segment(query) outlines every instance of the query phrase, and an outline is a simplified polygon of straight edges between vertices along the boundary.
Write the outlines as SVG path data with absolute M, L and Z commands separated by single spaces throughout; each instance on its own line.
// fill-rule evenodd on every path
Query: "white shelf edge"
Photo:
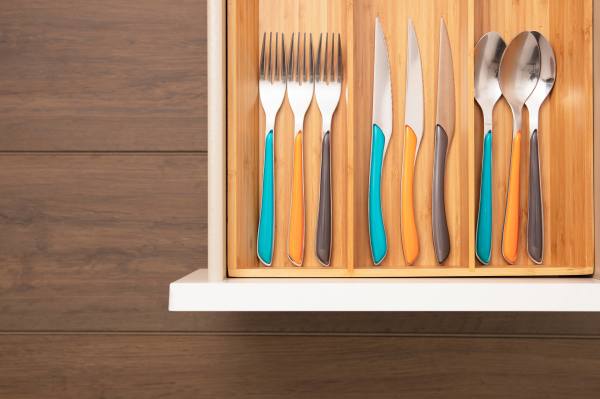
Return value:
M 314 278 L 309 279 L 289 278 L 248 278 L 226 279 L 218 282 L 209 281 L 207 269 L 200 269 L 170 284 L 169 311 L 420 311 L 600 311 L 600 280 L 588 277 L 482 278 Z

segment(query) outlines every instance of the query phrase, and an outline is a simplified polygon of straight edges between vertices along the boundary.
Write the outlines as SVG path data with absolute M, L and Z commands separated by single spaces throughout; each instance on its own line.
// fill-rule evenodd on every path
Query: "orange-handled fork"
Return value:
M 288 242 L 288 257 L 294 265 L 301 266 L 303 262 L 305 234 L 305 216 L 303 170 L 303 127 L 305 115 L 313 97 L 314 87 L 312 33 L 307 37 L 307 33 L 299 34 L 292 34 L 289 61 L 287 72 L 287 95 L 294 117 L 293 171 L 292 178 L 292 186 Z

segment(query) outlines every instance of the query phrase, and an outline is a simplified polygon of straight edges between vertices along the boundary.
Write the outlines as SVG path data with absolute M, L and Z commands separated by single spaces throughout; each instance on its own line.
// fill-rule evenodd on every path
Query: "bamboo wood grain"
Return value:
M 486 31 L 498 31 L 507 43 L 522 30 L 538 30 L 548 38 L 554 49 L 557 65 L 556 85 L 540 110 L 540 152 L 544 214 L 544 260 L 542 265 L 537 266 L 528 258 L 526 248 L 528 174 L 529 148 L 528 116 L 524 114 L 523 133 L 521 144 L 521 189 L 519 207 L 519 238 L 516 265 L 527 268 L 528 275 L 535 270 L 542 274 L 561 265 L 579 265 L 583 274 L 594 266 L 594 158 L 593 101 L 592 0 L 570 1 L 568 7 L 561 1 L 529 1 L 486 0 L 478 2 L 474 43 Z M 476 265 L 494 275 L 499 268 L 513 268 L 502 258 L 500 241 L 502 231 L 512 140 L 512 117 L 507 103 L 501 99 L 494 110 L 493 185 L 493 239 L 492 256 L 489 266 Z M 475 152 L 476 178 L 480 175 L 482 135 L 482 115 L 476 109 L 475 128 Z
M 575 275 L 592 273 L 594 263 L 592 86 L 592 33 L 591 0 L 576 0 L 566 13 L 557 1 L 468 0 L 463 2 L 432 0 L 427 4 L 381 0 L 292 1 L 256 0 L 248 2 L 230 0 L 228 4 L 228 80 L 228 272 L 231 277 L 448 276 Z M 528 261 L 524 242 L 519 243 L 519 257 L 513 266 L 505 263 L 500 255 L 502 221 L 508 164 L 510 134 L 503 134 L 511 116 L 505 103 L 498 104 L 495 111 L 494 169 L 494 249 L 490 265 L 484 268 L 474 260 L 474 236 L 481 156 L 481 117 L 473 101 L 473 66 L 474 44 L 483 31 L 499 30 L 508 42 L 519 30 L 536 29 L 547 35 L 555 48 L 559 70 L 554 92 L 542 110 L 540 122 L 543 196 L 546 210 L 546 253 L 544 265 L 538 266 Z M 347 77 L 333 127 L 333 165 L 332 169 L 334 221 L 332 268 L 322 269 L 313 253 L 318 193 L 320 116 L 314 103 L 308 111 L 305 124 L 305 151 L 306 243 L 304 267 L 295 270 L 286 255 L 293 143 L 292 115 L 286 100 L 277 119 L 275 142 L 276 182 L 276 237 L 274 261 L 271 269 L 260 267 L 255 254 L 258 191 L 260 186 L 258 170 L 262 154 L 259 134 L 265 122 L 258 103 L 256 69 L 259 31 L 284 31 L 289 39 L 292 31 L 311 31 L 315 39 L 321 30 L 341 31 Z M 376 14 L 381 16 L 389 48 L 392 67 L 393 132 L 384 163 L 382 179 L 382 200 L 389 245 L 388 254 L 380 267 L 374 267 L 370 256 L 367 214 L 367 195 L 372 93 L 373 24 Z M 422 56 L 425 91 L 425 130 L 415 169 L 415 210 L 421 250 L 414 266 L 407 265 L 400 242 L 400 171 L 403 144 L 406 26 L 408 16 L 414 20 Z M 446 183 L 447 216 L 452 250 L 444 265 L 437 267 L 431 236 L 431 181 L 433 162 L 437 69 L 437 28 L 441 16 L 446 20 L 453 53 L 456 88 L 456 134 L 448 153 Z M 526 190 L 521 189 L 520 241 L 526 226 Z M 564 180 L 569 180 L 578 196 L 576 202 L 570 202 L 571 195 L 562 189 Z M 559 132 L 578 132 L 578 140 L 574 140 Z M 526 146 L 522 146 L 521 160 L 528 161 Z M 527 184 L 527 176 L 521 175 L 521 185 Z M 231 62 L 242 58 L 250 62 Z M 572 32 L 572 24 L 581 28 Z

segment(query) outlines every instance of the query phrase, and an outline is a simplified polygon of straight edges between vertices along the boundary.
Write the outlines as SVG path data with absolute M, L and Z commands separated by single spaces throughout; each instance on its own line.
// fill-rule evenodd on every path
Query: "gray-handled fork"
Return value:
M 322 149 L 319 204 L 316 239 L 316 256 L 324 266 L 330 266 L 332 239 L 332 205 L 331 182 L 331 128 L 332 118 L 339 102 L 343 77 L 343 69 L 341 39 L 338 33 L 337 38 L 337 51 L 335 51 L 336 34 L 332 33 L 329 41 L 327 32 L 323 42 L 323 34 L 320 35 L 316 61 L 316 72 L 315 96 L 322 118 Z
M 272 31 L 269 35 L 268 49 L 266 49 L 266 32 L 263 37 L 260 59 L 259 96 L 261 104 L 266 116 L 265 149 L 263 171 L 262 192 L 257 243 L 257 256 L 263 264 L 270 266 L 272 262 L 274 243 L 275 209 L 274 194 L 275 194 L 274 181 L 274 131 L 275 119 L 284 99 L 286 87 L 285 47 L 283 33 L 279 41 L 279 33 L 275 33 L 274 48 Z

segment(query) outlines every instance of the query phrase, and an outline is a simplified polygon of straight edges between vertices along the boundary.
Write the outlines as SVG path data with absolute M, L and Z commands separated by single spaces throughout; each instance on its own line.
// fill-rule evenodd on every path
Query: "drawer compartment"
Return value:
M 586 275 L 593 273 L 595 244 L 594 227 L 594 164 L 592 26 L 592 0 L 573 0 L 567 8 L 561 1 L 449 0 L 402 2 L 387 0 L 340 0 L 324 1 L 231 0 L 227 1 L 227 96 L 227 270 L 230 277 L 352 277 Z M 332 146 L 333 239 L 331 267 L 321 267 L 315 255 L 315 236 L 318 202 L 321 147 L 321 118 L 316 102 L 311 103 L 304 126 L 305 254 L 303 267 L 296 267 L 286 257 L 291 187 L 293 143 L 293 116 L 286 98 L 279 112 L 275 129 L 275 247 L 272 267 L 261 266 L 256 255 L 256 247 L 265 121 L 258 95 L 259 38 L 267 31 L 284 32 L 288 46 L 292 32 L 311 32 L 316 44 L 320 32 L 341 33 L 345 73 L 340 102 L 332 122 Z M 522 30 L 539 30 L 550 40 L 556 56 L 558 73 L 555 87 L 540 112 L 540 150 L 544 216 L 545 254 L 542 266 L 528 260 L 526 248 L 528 161 L 528 139 L 522 141 L 519 257 L 515 265 L 508 265 L 501 256 L 500 247 L 510 153 L 512 119 L 507 103 L 500 99 L 494 111 L 493 183 L 493 244 L 491 264 L 483 266 L 474 257 L 482 141 L 482 116 L 473 98 L 473 60 L 475 44 L 481 35 L 491 30 L 499 32 L 507 43 Z M 388 243 L 388 255 L 380 266 L 373 266 L 369 245 L 367 202 L 371 130 L 374 22 L 377 15 L 381 17 L 390 56 L 394 115 L 393 133 L 383 166 L 382 203 Z M 425 130 L 416 164 L 415 187 L 415 206 L 421 253 L 413 266 L 405 263 L 400 238 L 400 180 L 403 143 L 407 21 L 413 19 L 420 46 L 425 98 Z M 439 21 L 442 16 L 447 24 L 452 50 L 456 96 L 455 135 L 448 154 L 446 176 L 446 208 L 451 241 L 450 257 L 440 266 L 434 256 L 431 226 L 431 201 L 439 32 Z M 527 129 L 527 115 L 524 111 L 524 133 Z

